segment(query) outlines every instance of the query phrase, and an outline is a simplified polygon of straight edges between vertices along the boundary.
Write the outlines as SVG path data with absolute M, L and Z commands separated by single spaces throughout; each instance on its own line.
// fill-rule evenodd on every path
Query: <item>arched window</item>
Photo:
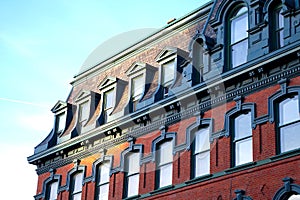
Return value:
M 230 68 L 234 68 L 246 62 L 247 61 L 248 49 L 248 10 L 246 6 L 237 9 L 230 15 L 229 20 L 228 36 L 229 36 L 229 45 L 228 52 L 229 60 L 228 65 L 229 63 Z
M 98 200 L 108 200 L 109 190 L 110 169 L 110 162 L 108 161 L 106 161 L 97 166 L 96 179 L 96 186 L 95 199 Z
M 55 181 L 48 183 L 46 187 L 47 187 L 46 190 L 46 195 L 45 199 L 48 200 L 55 200 L 57 199 L 58 191 L 58 185 L 59 187 L 58 181 Z
M 253 146 L 252 129 L 256 127 L 255 119 L 256 107 L 254 103 L 242 103 L 242 97 L 236 97 L 235 99 L 236 103 L 236 107 L 235 107 L 228 111 L 225 115 L 225 125 L 224 123 L 225 131 L 225 136 L 231 136 L 231 161 L 232 159 L 231 166 L 233 167 L 244 164 L 249 163 L 253 161 Z
M 289 96 L 285 98 L 278 102 L 277 107 L 277 133 L 278 131 L 277 137 L 280 153 L 288 151 L 295 149 L 300 148 L 300 141 L 295 138 L 299 138 L 299 134 L 298 131 L 300 127 L 299 103 L 299 98 L 298 94 L 290 94 Z
M 284 182 L 284 186 L 279 189 L 275 194 L 272 200 L 296 200 L 300 199 L 300 186 L 296 184 L 293 183 L 294 180 L 293 179 L 289 177 L 285 177 L 285 178 L 281 180 Z
M 173 164 L 172 166 L 173 158 L 173 141 L 171 140 L 163 142 L 159 145 L 158 146 L 156 154 L 157 154 L 157 163 L 156 161 L 157 167 L 157 177 L 156 175 L 157 188 L 159 188 L 170 185 L 172 184 Z
M 82 192 L 83 178 L 84 174 L 83 176 L 83 171 L 79 171 L 77 172 L 71 176 L 70 195 L 69 193 L 70 200 L 80 200 L 81 198 Z
M 284 22 L 283 9 L 280 1 L 279 3 L 274 6 L 271 6 L 269 11 L 270 21 L 270 25 L 269 23 L 270 29 L 270 46 L 271 50 L 275 50 L 278 49 L 284 45 L 284 38 L 283 34 L 284 26 Z
M 139 182 L 140 162 L 140 152 L 130 152 L 126 154 L 125 163 L 125 186 L 124 197 L 130 197 L 138 195 L 139 189 Z
M 240 165 L 243 164 L 253 161 L 253 157 L 252 138 L 252 127 L 251 112 L 249 111 L 245 111 L 241 114 L 232 119 L 233 126 L 232 129 L 234 132 L 232 138 L 232 142 L 233 160 L 234 166 Z
M 198 130 L 194 133 L 194 139 L 192 143 L 192 160 L 193 178 L 209 174 L 210 170 L 210 148 L 209 135 L 210 129 L 209 127 L 205 127 Z

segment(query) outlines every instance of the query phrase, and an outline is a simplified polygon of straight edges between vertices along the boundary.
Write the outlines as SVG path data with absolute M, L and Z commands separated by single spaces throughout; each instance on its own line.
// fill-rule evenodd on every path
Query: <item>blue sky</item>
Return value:
M 127 31 L 144 28 L 162 28 L 169 19 L 181 17 L 209 1 L 207 0 L 165 0 L 161 1 L 157 0 L 148 1 L 136 0 L 108 1 L 95 0 L 85 1 L 53 0 L 49 1 L 37 0 L 14 0 L 8 1 L 2 0 L 0 4 L 0 100 L 0 120 L 1 124 L 0 141 L 0 154 L 2 161 L 0 166 L 1 176 L 0 188 L 2 189 L 1 199 L 32 199 L 36 189 L 37 177 L 35 173 L 35 167 L 27 163 L 27 156 L 32 155 L 34 146 L 43 140 L 50 131 L 53 124 L 53 116 L 50 110 L 58 100 L 66 100 L 71 88 L 70 83 L 90 53 L 102 43 L 114 36 Z M 19 192 L 14 192 L 17 187 Z M 13 192 L 14 196 L 10 196 Z

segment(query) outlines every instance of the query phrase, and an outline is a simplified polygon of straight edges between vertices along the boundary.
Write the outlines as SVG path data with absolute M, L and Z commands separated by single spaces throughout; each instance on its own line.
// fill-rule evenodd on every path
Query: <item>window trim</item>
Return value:
M 173 95 L 175 88 L 179 88 L 178 87 L 174 87 L 175 84 L 178 79 L 179 76 L 182 76 L 182 65 L 186 64 L 186 61 L 189 60 L 188 57 L 188 53 L 178 48 L 167 46 L 157 55 L 155 59 L 156 61 L 159 65 L 158 82 L 158 86 L 156 91 L 154 95 L 154 102 L 158 101 L 159 100 L 165 99 Z M 171 82 L 168 86 L 168 92 L 166 95 L 165 89 L 163 85 L 162 79 L 163 75 L 163 65 L 174 60 L 174 77 Z
M 300 195 L 300 185 L 294 184 L 293 183 L 293 179 L 289 177 L 286 177 L 282 179 L 284 186 L 277 190 L 277 191 L 272 199 L 273 200 L 281 200 L 286 198 L 287 197 L 291 197 L 291 195 L 296 194 Z
M 170 90 L 173 86 L 176 80 L 177 68 L 176 69 L 177 64 L 177 60 L 174 55 L 170 58 L 160 63 L 160 74 L 159 81 L 162 88 L 163 98 L 164 99 L 170 96 Z M 171 63 L 173 68 L 173 72 L 174 74 L 172 79 L 166 82 L 164 80 L 164 67 Z
M 57 180 L 58 184 L 57 195 L 59 195 L 60 191 L 61 184 L 61 180 L 62 176 L 61 175 L 53 174 L 54 175 L 49 175 L 51 176 L 47 178 L 43 183 L 42 195 L 41 197 L 46 200 L 48 198 L 47 195 L 48 186 L 54 182 L 56 182 Z
M 194 146 L 193 142 L 194 142 L 193 138 L 194 138 L 197 131 L 202 129 L 204 128 L 208 128 L 209 134 L 209 140 L 210 144 L 212 141 L 212 137 L 211 135 L 213 131 L 213 126 L 214 120 L 210 118 L 205 118 L 203 119 L 199 116 L 198 115 L 197 121 L 189 126 L 186 130 L 186 150 L 191 150 L 191 154 L 190 175 L 190 179 L 195 179 L 200 177 L 209 175 L 211 170 L 209 170 L 209 173 L 205 175 L 197 176 L 196 178 L 195 173 L 195 159 L 193 154 L 194 148 L 193 150 Z M 211 149 L 209 149 L 209 151 L 210 153 Z
M 61 136 L 66 129 L 67 125 L 68 110 L 69 110 L 71 106 L 70 104 L 59 100 L 51 110 L 54 114 L 54 125 L 53 129 L 55 133 L 56 133 L 58 137 Z M 59 117 L 60 115 L 64 115 L 63 119 L 64 123 L 63 128 L 60 130 L 58 130 L 59 126 L 60 126 Z
M 123 198 L 130 198 L 134 196 L 130 196 L 128 197 L 127 192 L 128 186 L 127 188 L 128 183 L 126 177 L 126 165 L 127 157 L 129 153 L 139 153 L 139 164 L 141 167 L 141 161 L 143 156 L 144 150 L 144 145 L 142 144 L 136 144 L 130 143 L 130 146 L 121 152 L 120 169 L 120 171 L 124 173 L 124 177 L 123 192 L 122 191 Z M 140 175 L 140 170 L 139 173 Z M 135 195 L 138 196 L 140 195 Z M 135 174 L 137 174 L 136 172 Z M 140 184 L 140 181 L 139 182 Z
M 235 158 L 234 160 L 235 154 L 233 150 L 233 144 L 234 130 L 232 130 L 234 127 L 232 121 L 238 116 L 244 112 L 247 111 L 251 112 L 251 126 L 252 130 L 254 129 L 256 128 L 255 115 L 256 117 L 256 104 L 254 103 L 243 103 L 237 102 L 235 107 L 231 109 L 225 113 L 224 131 L 224 135 L 227 137 L 231 136 L 231 156 L 232 154 L 231 161 L 231 167 L 236 167 L 235 162 Z M 253 138 L 252 140 L 252 145 L 253 143 Z M 253 135 L 253 131 L 252 131 L 252 135 Z M 253 159 L 254 161 L 254 156 Z M 239 166 L 241 165 L 236 165 Z
M 232 20 L 237 18 L 245 14 L 247 14 L 248 25 L 248 29 L 247 31 L 248 33 L 250 23 L 249 22 L 249 9 L 247 5 L 248 4 L 242 3 L 241 4 L 235 5 L 227 15 L 226 26 L 226 38 L 227 43 L 226 48 L 226 62 L 227 68 L 226 66 L 225 71 L 228 71 L 237 68 L 246 63 L 247 63 L 247 59 L 249 51 L 249 35 L 247 32 L 247 37 L 242 39 L 237 42 L 232 43 L 232 37 L 231 39 L 232 29 L 232 23 L 231 25 Z M 232 46 L 233 46 L 242 42 L 243 42 L 246 41 L 247 43 L 247 51 L 246 60 L 245 62 L 235 66 L 233 66 Z M 244 7 L 248 10 L 244 12 L 237 15 L 240 10 L 244 8 Z
M 75 99 L 77 109 L 76 110 L 76 124 L 77 134 L 80 135 L 87 131 L 89 129 L 87 125 L 90 121 L 90 120 L 95 113 L 97 105 L 99 104 L 100 96 L 100 94 L 90 91 L 85 90 L 81 90 Z M 80 117 L 81 109 L 81 105 L 85 104 L 83 103 L 87 103 L 87 110 L 88 114 L 87 118 L 85 121 L 81 121 Z M 95 126 L 96 126 L 96 122 L 93 122 L 92 125 Z
M 293 86 L 287 87 L 287 80 L 282 80 L 278 83 L 281 84 L 281 90 L 280 90 L 276 92 L 268 98 L 268 108 L 269 122 L 272 123 L 276 123 L 276 125 L 279 125 L 278 119 L 279 113 L 278 107 L 280 102 L 285 99 L 293 95 L 294 95 L 298 96 L 299 110 L 300 113 L 300 86 Z M 280 147 L 281 144 L 280 139 L 280 135 L 279 126 L 276 126 L 275 135 L 276 133 L 276 154 L 278 155 L 284 153 L 286 152 L 281 152 Z
M 129 113 L 135 112 L 136 111 L 140 109 L 143 105 L 141 101 L 144 97 L 151 85 L 156 71 L 157 71 L 157 68 L 152 66 L 147 63 L 141 62 L 134 62 L 131 66 L 126 72 L 127 77 L 128 75 L 129 80 L 128 101 L 127 105 Z M 144 86 L 143 91 L 140 98 L 138 99 L 137 100 L 136 107 L 134 108 L 132 96 L 133 79 L 138 78 L 136 77 L 142 76 L 143 78 Z
M 69 199 L 71 199 L 72 193 L 72 179 L 75 174 L 79 173 L 83 173 L 82 185 L 82 189 L 85 183 L 86 171 L 86 166 L 78 165 L 80 166 L 76 166 L 70 170 L 67 174 L 66 190 L 69 191 Z M 82 193 L 82 190 L 81 191 Z
M 98 121 L 100 125 L 102 125 L 108 123 L 114 119 L 114 111 L 117 106 L 117 103 L 122 97 L 121 93 L 119 91 L 124 89 L 127 84 L 127 82 L 115 77 L 108 76 L 102 80 L 98 86 L 99 91 L 100 89 L 101 101 L 101 112 L 97 121 Z M 113 112 L 108 115 L 107 119 L 105 119 L 104 104 L 104 97 L 106 92 L 112 91 L 113 93 L 113 100 L 114 98 L 112 111 Z
M 98 180 L 98 176 L 99 176 L 98 172 L 98 168 L 103 164 L 105 163 L 109 163 L 109 169 L 110 167 L 109 174 L 110 178 L 112 174 L 112 168 L 113 160 L 113 156 L 108 156 L 104 155 L 106 156 L 102 156 L 93 163 L 92 172 L 92 181 L 95 182 L 95 187 L 94 198 L 97 199 L 98 193 L 98 192 L 97 188 L 110 183 L 110 181 L 105 183 L 99 184 L 99 185 L 97 184 Z M 108 194 L 109 196 L 109 193 Z
M 270 42 L 270 51 L 273 51 L 279 49 L 284 46 L 284 32 L 283 34 L 284 28 L 284 17 L 282 14 L 283 20 L 283 25 L 281 28 L 279 25 L 280 13 L 283 12 L 283 6 L 280 1 L 280 3 L 274 4 L 276 3 L 271 3 L 270 7 L 269 5 L 268 14 L 270 23 L 269 24 L 269 35 L 270 41 L 277 41 L 275 42 Z M 282 40 L 283 44 L 281 44 L 281 40 L 280 33 L 282 30 Z
M 230 128 L 231 126 L 233 130 L 230 132 L 232 132 L 231 143 L 231 156 L 232 154 L 231 163 L 232 167 L 236 167 L 242 165 L 253 162 L 254 158 L 253 157 L 253 128 L 252 128 L 251 129 L 251 135 L 246 136 L 238 139 L 235 139 L 236 134 L 236 130 L 235 132 L 236 126 L 235 119 L 240 116 L 243 115 L 250 113 L 250 120 L 253 121 L 252 119 L 252 115 L 251 110 L 247 110 L 245 109 L 241 111 L 236 113 L 230 117 L 230 124 L 231 122 Z M 236 163 L 237 159 L 237 155 L 236 146 L 238 142 L 247 140 L 250 138 L 251 138 L 252 146 L 252 160 L 248 162 L 239 164 Z M 252 126 L 251 124 L 251 128 Z
M 103 105 L 102 103 L 103 107 L 102 110 L 104 118 L 104 123 L 106 123 L 110 120 L 108 120 L 110 115 L 112 114 L 115 107 L 115 94 L 116 96 L 115 88 L 113 88 L 109 90 L 103 92 Z M 107 99 L 108 93 L 111 93 L 112 97 L 111 96 L 113 103 L 112 101 L 112 105 L 109 107 L 107 107 Z
M 168 141 L 172 141 L 172 147 L 173 145 L 172 152 L 172 156 L 176 155 L 175 154 L 176 140 L 176 132 L 169 132 L 165 133 L 164 131 L 161 132 L 163 133 L 152 141 L 152 149 L 151 147 L 152 153 L 152 161 L 155 162 L 156 162 L 155 179 L 155 190 L 157 190 L 163 188 L 165 188 L 159 186 L 159 172 L 157 164 L 158 158 L 158 152 L 159 146 L 163 143 Z M 174 158 L 171 163 L 172 163 L 172 181 L 173 179 L 173 171 L 174 169 L 173 164 Z M 172 184 L 171 182 L 171 184 L 170 187 Z M 166 187 L 168 186 L 164 186 Z

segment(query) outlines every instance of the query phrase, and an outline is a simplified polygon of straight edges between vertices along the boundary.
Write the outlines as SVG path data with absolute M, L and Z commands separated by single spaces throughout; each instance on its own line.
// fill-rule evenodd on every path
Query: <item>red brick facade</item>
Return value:
M 278 104 L 292 95 L 300 96 L 300 34 L 295 21 L 300 15 L 296 13 L 300 8 L 296 1 L 280 4 L 285 11 L 285 22 L 294 20 L 293 27 L 285 27 L 285 45 L 277 50 L 270 50 L 265 43 L 270 40 L 267 32 L 272 30 L 267 21 L 254 23 L 251 19 L 261 20 L 270 16 L 270 8 L 280 2 L 274 1 L 234 1 L 220 0 L 211 2 L 138 43 L 129 50 L 124 51 L 126 56 L 115 56 L 104 62 L 94 66 L 90 69 L 79 73 L 72 84 L 73 88 L 66 103 L 57 103 L 53 109 L 56 119 L 59 113 L 67 113 L 65 128 L 62 132 L 57 132 L 57 122 L 50 134 L 35 150 L 35 154 L 28 158 L 29 163 L 37 165 L 38 181 L 35 199 L 43 200 L 48 198 L 48 186 L 55 181 L 59 182 L 57 199 L 65 200 L 70 198 L 71 179 L 79 168 L 83 173 L 81 200 L 90 200 L 95 199 L 97 179 L 96 164 L 98 160 L 111 161 L 108 199 L 181 199 L 218 200 L 267 199 L 282 200 L 300 193 L 300 147 L 285 152 L 280 149 L 281 142 Z M 221 37 L 229 37 L 221 30 L 226 29 L 230 8 L 235 9 L 246 5 L 249 11 L 249 54 L 247 62 L 235 68 L 222 71 L 222 67 L 226 65 L 226 44 L 221 42 Z M 246 111 L 251 113 L 252 127 L 252 161 L 235 166 L 234 132 L 233 119 Z M 147 63 L 156 69 L 152 80 L 145 89 L 137 111 L 130 110 L 130 101 L 131 79 L 125 74 L 134 62 Z M 197 177 L 193 177 L 193 158 L 194 132 L 208 126 L 212 129 L 209 133 L 210 146 L 209 153 L 209 174 Z M 172 184 L 161 188 L 157 187 L 157 171 L 158 159 L 155 147 L 160 145 L 165 141 L 171 140 L 171 135 L 176 140 L 173 147 L 172 176 Z M 155 60 L 160 53 L 164 55 L 166 47 L 178 48 L 169 54 L 177 59 L 176 74 L 168 98 L 159 97 L 160 93 L 162 68 Z M 124 196 L 127 182 L 125 181 L 127 152 L 137 152 L 138 147 L 141 151 L 138 190 L 138 195 L 131 197 Z M 103 122 L 104 100 L 105 93 L 99 87 L 107 77 L 114 77 L 116 81 L 103 86 L 117 91 L 113 111 L 108 121 Z M 194 42 L 200 42 L 205 52 L 210 55 L 208 65 L 204 64 L 203 68 L 194 70 Z M 78 129 L 78 120 L 81 114 L 79 102 L 90 101 L 88 121 L 83 129 Z M 200 74 L 199 82 L 194 80 L 195 72 Z M 187 57 L 178 56 L 180 51 L 186 52 Z M 90 95 L 84 91 L 93 91 L 96 95 Z M 118 90 L 121 84 L 125 85 L 122 91 Z M 139 45 L 147 47 L 140 51 Z M 300 139 L 300 134 L 297 135 L 295 141 Z M 189 72 L 192 78 L 188 79 Z M 286 177 L 290 178 L 283 182 Z

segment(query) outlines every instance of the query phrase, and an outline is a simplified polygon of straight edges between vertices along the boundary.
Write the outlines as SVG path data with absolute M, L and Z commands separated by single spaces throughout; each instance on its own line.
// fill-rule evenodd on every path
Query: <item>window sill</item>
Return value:
M 300 148 L 293 150 L 282 153 L 277 155 L 270 158 L 272 161 L 275 161 L 284 159 L 298 155 L 300 155 Z
M 210 178 L 211 176 L 212 178 L 212 174 L 207 174 L 205 175 L 204 175 L 197 177 L 194 178 L 185 182 L 187 184 L 189 184 L 199 182 L 204 181 Z
M 157 194 L 163 192 L 165 192 L 172 189 L 173 187 L 174 189 L 174 185 L 170 185 L 162 187 L 150 192 L 150 194 Z
M 141 196 L 139 195 L 133 195 L 135 196 L 132 196 L 128 197 L 122 199 L 124 200 L 128 200 L 137 199 Z
M 231 173 L 233 172 L 242 170 L 250 168 L 255 165 L 256 165 L 256 162 L 251 162 L 243 164 L 224 170 L 225 172 L 226 173 Z

